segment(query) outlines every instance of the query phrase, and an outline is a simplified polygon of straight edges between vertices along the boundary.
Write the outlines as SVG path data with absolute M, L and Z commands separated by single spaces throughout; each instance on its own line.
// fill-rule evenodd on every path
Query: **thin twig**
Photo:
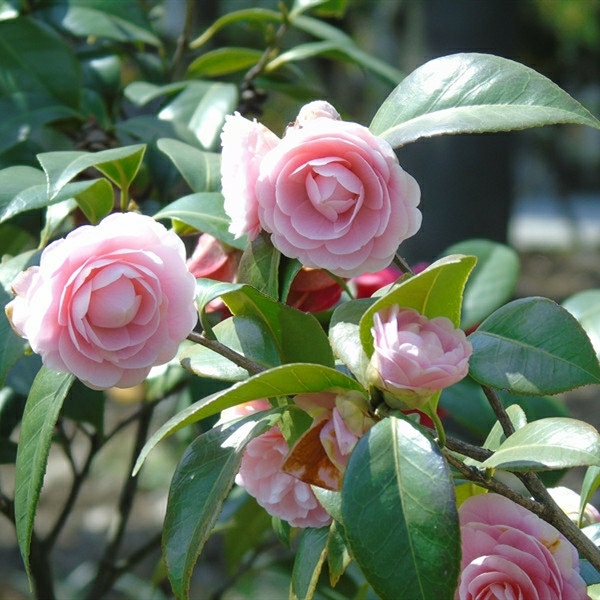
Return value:
M 188 340 L 199 344 L 217 353 L 246 370 L 251 374 L 256 374 L 265 370 L 265 368 L 218 341 L 207 338 L 203 334 L 192 331 L 187 337 Z
M 171 74 L 174 74 L 182 58 L 183 54 L 189 43 L 191 35 L 193 23 L 193 13 L 195 4 L 195 0 L 187 0 L 186 5 L 186 13 L 185 20 L 182 32 L 178 39 L 171 63 L 170 70 Z
M 152 552 L 158 549 L 160 549 L 162 537 L 162 532 L 159 532 L 127 557 L 121 560 L 115 567 L 115 580 L 123 574 L 128 572 Z

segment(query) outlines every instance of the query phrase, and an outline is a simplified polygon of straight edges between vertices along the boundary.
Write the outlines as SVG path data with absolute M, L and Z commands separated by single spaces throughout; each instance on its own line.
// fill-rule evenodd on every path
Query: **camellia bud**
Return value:
M 368 376 L 371 384 L 386 393 L 386 401 L 392 408 L 405 409 L 421 408 L 433 394 L 461 380 L 468 373 L 468 360 L 472 352 L 472 348 L 463 331 L 455 328 L 450 320 L 445 317 L 428 318 L 413 309 L 393 305 L 382 309 L 374 315 L 374 324 L 371 330 L 374 340 L 374 351 L 368 367 Z

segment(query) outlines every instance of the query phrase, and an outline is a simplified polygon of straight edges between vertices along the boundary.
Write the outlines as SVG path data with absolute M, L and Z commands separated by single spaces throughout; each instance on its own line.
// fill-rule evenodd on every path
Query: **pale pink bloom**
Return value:
M 313 424 L 295 443 L 283 465 L 284 470 L 307 483 L 335 491 L 340 491 L 345 470 L 351 454 L 358 441 L 373 425 L 374 421 L 368 413 L 368 406 L 366 398 L 359 391 L 348 391 L 341 393 L 324 392 L 299 394 L 294 397 L 294 403 L 313 417 Z
M 238 238 L 247 233 L 250 240 L 256 239 L 262 228 L 258 219 L 255 186 L 261 162 L 268 151 L 277 145 L 279 138 L 263 125 L 246 119 L 237 113 L 232 116 L 227 116 L 221 137 L 222 147 L 222 155 L 221 172 L 225 211 L 231 220 L 229 231 Z
M 310 485 L 283 471 L 282 466 L 290 450 L 280 429 L 277 425 L 265 433 L 254 439 L 246 446 L 239 472 L 236 477 L 236 483 L 247 490 L 269 514 L 281 518 L 296 527 L 322 527 L 331 523 L 331 518 L 318 501 Z M 219 424 L 271 407 L 267 400 L 258 400 L 242 404 L 222 412 Z
M 7 316 L 16 332 L 27 339 L 33 351 L 41 355 L 44 365 L 53 370 L 71 372 L 90 388 L 131 387 L 143 381 L 152 367 L 168 362 L 176 355 L 180 342 L 192 331 L 197 319 L 195 304 L 195 279 L 186 267 L 184 245 L 178 236 L 150 217 L 132 213 L 118 213 L 106 217 L 98 226 L 80 226 L 64 238 L 51 243 L 41 255 L 40 264 L 20 274 L 12 284 L 16 296 L 6 307 Z
M 289 128 L 283 140 L 264 157 L 256 185 L 259 219 L 263 229 L 271 233 L 273 245 L 286 256 L 299 259 L 306 267 L 326 269 L 339 276 L 350 277 L 379 270 L 389 265 L 400 243 L 417 232 L 421 223 L 421 214 L 417 207 L 421 196 L 416 181 L 400 167 L 391 146 L 361 125 L 325 117 L 304 120 L 301 128 Z
M 468 371 L 468 361 L 472 352 L 472 348 L 463 331 L 455 328 L 450 320 L 445 317 L 427 318 L 413 309 L 393 305 L 377 312 L 374 316 L 374 323 L 371 330 L 374 340 L 374 350 L 369 366 L 370 376 L 372 383 L 386 392 L 399 402 L 398 408 L 406 409 L 419 408 L 437 391 L 441 390 L 463 379 Z
M 459 509 L 462 541 L 461 576 L 454 600 L 491 600 L 497 598 L 531 600 L 583 600 L 589 598 L 585 583 L 579 573 L 579 559 L 575 549 L 566 538 L 553 527 L 526 509 L 498 494 L 487 493 L 474 496 L 465 501 Z

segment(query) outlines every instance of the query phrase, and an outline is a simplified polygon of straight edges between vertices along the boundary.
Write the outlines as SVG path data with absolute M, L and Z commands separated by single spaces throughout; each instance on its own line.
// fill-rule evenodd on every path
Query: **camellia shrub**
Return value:
M 130 423 L 137 424 L 127 478 L 120 493 L 116 526 L 108 533 L 101 559 L 77 592 L 78 598 L 104 598 L 145 555 L 161 546 L 165 586 L 154 588 L 156 596 L 188 599 L 197 562 L 211 535 L 225 535 L 225 570 L 232 574 L 210 597 L 260 597 L 260 583 L 275 562 L 292 599 L 329 598 L 409 600 L 580 599 L 598 597 L 600 586 L 599 513 L 587 504 L 600 483 L 600 434 L 588 423 L 571 418 L 552 395 L 600 382 L 597 340 L 599 293 L 590 289 L 560 305 L 542 297 L 512 299 L 519 269 L 516 253 L 502 244 L 476 239 L 456 244 L 431 264 L 412 267 L 401 257 L 404 240 L 421 234 L 420 185 L 399 163 L 395 149 L 429 136 L 502 131 L 566 123 L 600 130 L 600 121 L 552 81 L 522 64 L 487 54 L 457 54 L 432 60 L 405 77 L 358 49 L 349 37 L 320 17 L 344 14 L 345 2 L 302 0 L 280 10 L 246 9 L 224 15 L 194 41 L 188 31 L 173 52 L 176 67 L 184 48 L 199 48 L 233 24 L 263 25 L 265 49 L 221 47 L 199 54 L 180 79 L 155 63 L 166 48 L 137 2 L 91 2 L 41 2 L 1 12 L 0 40 L 13 40 L 17 62 L 0 46 L 0 100 L 12 116 L 1 126 L 0 217 L 4 317 L 0 321 L 0 453 L 3 464 L 14 464 L 14 495 L 1 481 L 0 511 L 13 525 L 31 590 L 40 600 L 58 597 L 51 554 L 85 482 L 99 451 Z M 272 131 L 259 119 L 272 94 L 298 91 L 297 61 L 321 54 L 360 64 L 392 85 L 368 125 L 343 117 L 326 94 L 295 102 L 297 117 L 282 131 Z M 172 476 L 162 532 L 128 555 L 122 550 L 140 474 L 152 450 L 172 441 L 182 454 Z M 41 534 L 34 525 L 51 446 L 60 446 L 68 457 L 72 478 L 54 523 Z M 104 417 L 120 388 L 134 389 L 138 410 L 109 430 Z M 561 474 L 574 467 L 588 468 L 576 503 L 557 486 Z M 112 72 L 131 60 L 138 65 L 138 77 L 121 90 Z M 311 38 L 298 46 L 284 46 L 290 28 Z M 89 442 L 81 457 L 76 455 L 73 430 Z M 155 428 L 151 417 L 167 404 L 170 411 Z M 238 83 L 210 79 L 242 72 Z

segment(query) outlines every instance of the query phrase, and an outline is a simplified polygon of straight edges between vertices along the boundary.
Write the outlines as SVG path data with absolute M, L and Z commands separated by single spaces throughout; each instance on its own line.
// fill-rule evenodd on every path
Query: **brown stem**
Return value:
M 217 353 L 246 370 L 251 374 L 256 374 L 265 370 L 265 368 L 218 341 L 207 338 L 202 334 L 194 331 L 188 335 L 187 339 L 191 341 L 199 344 Z

